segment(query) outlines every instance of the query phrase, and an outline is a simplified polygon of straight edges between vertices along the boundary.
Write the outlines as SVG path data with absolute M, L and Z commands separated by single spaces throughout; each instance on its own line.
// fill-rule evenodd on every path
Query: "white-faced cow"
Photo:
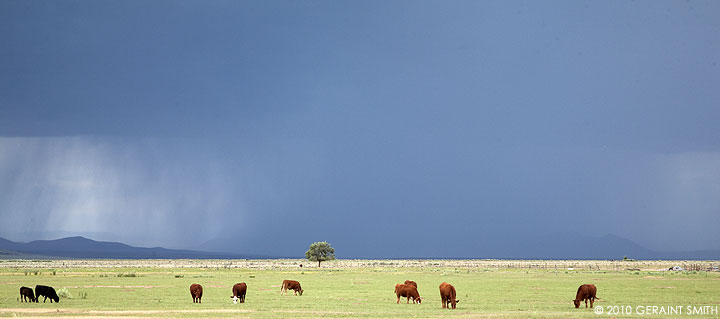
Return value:
M 234 304 L 237 304 L 237 302 L 244 303 L 247 289 L 247 285 L 243 282 L 244 283 L 237 283 L 233 286 L 232 290 L 233 294 L 231 297 L 233 301 Z
M 294 291 L 294 295 L 298 295 L 302 296 L 304 290 L 302 289 L 300 284 L 298 281 L 292 280 L 284 280 L 282 284 L 281 291 L 281 295 L 286 295 L 288 290 L 292 290 Z

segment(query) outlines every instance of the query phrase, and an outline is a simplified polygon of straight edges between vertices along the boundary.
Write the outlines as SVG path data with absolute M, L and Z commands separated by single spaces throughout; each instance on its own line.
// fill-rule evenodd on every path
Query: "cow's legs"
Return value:
M 399 294 L 397 297 L 397 302 L 395 303 L 399 304 L 400 298 Z
M 593 308 L 594 300 L 595 299 L 591 297 L 590 300 L 590 308 Z
M 588 308 L 588 299 L 590 298 L 586 299 L 585 300 L 586 308 Z

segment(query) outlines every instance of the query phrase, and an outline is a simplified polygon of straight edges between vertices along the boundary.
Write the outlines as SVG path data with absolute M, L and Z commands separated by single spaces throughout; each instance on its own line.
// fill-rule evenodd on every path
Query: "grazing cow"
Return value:
M 201 303 L 201 299 L 203 294 L 203 289 L 201 285 L 199 284 L 191 284 L 190 288 L 190 292 L 193 299 L 193 303 Z
M 441 298 L 442 308 L 448 308 L 452 307 L 452 309 L 456 309 L 456 303 L 460 302 L 456 298 L 456 291 L 454 287 L 449 283 L 443 282 L 439 287 Z
M 233 294 L 232 299 L 234 304 L 238 304 L 237 303 L 239 299 L 240 303 L 244 303 L 247 289 L 247 285 L 243 282 L 244 283 L 237 283 L 233 286 L 232 290 Z
M 304 290 L 302 289 L 300 284 L 298 281 L 292 280 L 284 280 L 282 284 L 281 291 L 281 295 L 285 294 L 286 295 L 287 294 L 287 290 L 292 290 L 294 291 L 294 295 L 298 295 L 298 291 L 300 296 L 302 296 Z
M 24 286 L 20 288 L 20 297 L 21 302 L 27 302 L 28 297 L 29 298 L 29 302 L 36 302 L 36 299 L 32 289 L 33 288 L 25 287 Z
M 409 302 L 412 297 L 414 303 L 421 304 L 421 299 L 418 292 L 417 288 L 415 286 L 408 284 L 395 284 L 395 293 L 397 297 L 397 303 L 399 303 L 401 297 L 407 297 L 407 302 L 405 303 L 409 303 Z
M 573 301 L 575 306 L 575 308 L 579 308 L 581 301 L 585 300 L 586 307 L 587 309 L 587 303 L 590 299 L 590 308 L 593 308 L 593 304 L 595 299 L 601 299 L 596 296 L 597 289 L 595 285 L 591 284 L 583 284 L 577 289 L 576 297 Z
M 416 282 L 410 280 L 406 280 L 404 283 L 404 284 L 409 285 L 411 285 L 415 287 L 416 288 L 418 288 L 418 286 Z
M 44 303 L 49 297 L 50 299 L 52 304 L 53 299 L 56 303 L 59 303 L 59 298 L 54 288 L 47 286 L 40 285 L 36 285 L 35 290 L 36 297 L 36 301 L 37 303 L 41 295 L 45 297 L 43 301 Z

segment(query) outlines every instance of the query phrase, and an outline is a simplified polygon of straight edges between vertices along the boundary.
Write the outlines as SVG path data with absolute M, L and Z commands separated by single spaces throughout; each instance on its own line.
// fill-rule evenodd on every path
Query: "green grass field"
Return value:
M 710 306 L 716 309 L 720 306 L 720 273 L 700 271 L 682 272 L 661 271 L 657 269 L 630 270 L 592 269 L 579 262 L 580 267 L 506 268 L 448 262 L 440 264 L 403 264 L 403 260 L 343 265 L 342 261 L 325 263 L 322 268 L 293 266 L 298 260 L 276 264 L 272 261 L 246 267 L 241 263 L 228 266 L 226 261 L 219 262 L 193 261 L 128 267 L 128 263 L 109 261 L 88 261 L 86 265 L 64 266 L 59 262 L 48 264 L 26 261 L 12 263 L 0 262 L 0 317 L 42 317 L 47 316 L 96 317 L 290 317 L 297 318 L 342 317 L 400 318 L 481 317 L 516 318 L 536 317 L 557 318 L 585 318 L 618 317 L 605 313 L 598 315 L 591 309 L 575 309 L 572 304 L 577 287 L 584 283 L 595 283 L 601 300 L 595 304 L 606 309 L 611 306 L 631 306 L 634 317 L 664 318 L 668 315 L 636 315 L 637 306 Z M 69 290 L 71 298 L 61 298 L 60 303 L 22 303 L 18 301 L 20 286 L 34 287 L 37 283 Z M 396 304 L 394 285 L 407 279 L 417 281 L 423 304 Z M 455 310 L 441 309 L 438 287 L 443 280 L 456 286 L 460 302 Z M 280 285 L 283 279 L 294 279 L 300 281 L 305 291 L 303 296 L 279 296 Z M 249 287 L 245 304 L 233 304 L 231 300 L 231 286 L 237 282 L 246 282 Z M 204 290 L 202 304 L 193 304 L 189 292 L 191 283 L 203 284 Z M 700 318 L 718 318 L 717 312 L 702 316 L 687 315 L 671 317 Z

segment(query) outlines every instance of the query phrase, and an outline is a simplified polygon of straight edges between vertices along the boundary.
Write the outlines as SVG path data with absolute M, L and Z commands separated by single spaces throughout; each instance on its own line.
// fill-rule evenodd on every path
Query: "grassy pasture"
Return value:
M 571 301 L 579 284 L 594 283 L 598 288 L 599 306 L 631 306 L 635 317 L 664 318 L 668 315 L 635 315 L 637 306 L 705 306 L 720 307 L 720 272 L 681 272 L 661 271 L 678 262 L 538 261 L 363 261 L 343 260 L 323 263 L 322 268 L 303 260 L 231 261 L 185 260 L 143 261 L 110 260 L 40 261 L 22 260 L 18 261 L 0 261 L 0 317 L 36 317 L 57 316 L 90 318 L 105 317 L 131 318 L 166 317 L 197 317 L 306 318 L 329 317 L 415 318 L 474 317 L 525 318 L 530 317 L 561 318 L 585 318 L 616 317 L 605 313 L 597 316 L 591 309 L 575 309 Z M 37 283 L 67 289 L 72 298 L 61 298 L 60 304 L 18 302 L 20 286 L 34 287 Z M 398 306 L 393 290 L 394 285 L 407 279 L 416 280 L 423 303 L 419 305 L 405 304 L 404 298 Z M 443 280 L 456 286 L 460 302 L 456 310 L 441 309 L 438 287 Z M 279 296 L 280 285 L 283 279 L 294 279 L 300 281 L 305 291 L 303 296 Z M 246 282 L 248 286 L 246 304 L 231 303 L 231 286 L 237 282 Z M 203 304 L 193 304 L 188 290 L 191 283 L 200 283 L 204 286 Z M 718 318 L 716 314 L 705 316 L 672 316 L 690 318 Z M 719 264 L 716 262 L 703 262 L 702 267 Z

